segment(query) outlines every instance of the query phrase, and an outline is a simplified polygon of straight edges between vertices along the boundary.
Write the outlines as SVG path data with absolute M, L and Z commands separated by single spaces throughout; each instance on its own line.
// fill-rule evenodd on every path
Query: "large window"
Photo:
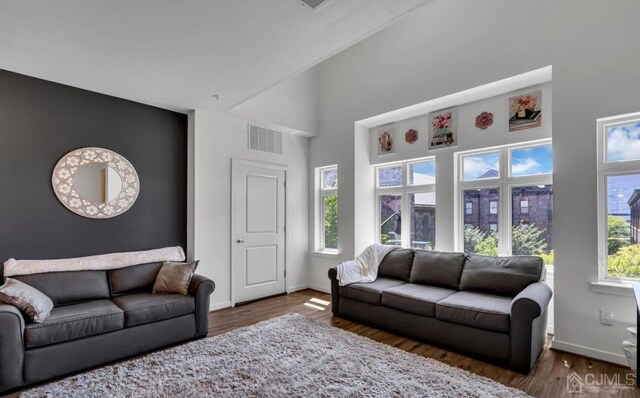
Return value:
M 640 280 L 640 113 L 637 113 L 598 120 L 598 170 L 599 214 L 598 218 L 599 234 L 600 279 Z
M 318 226 L 317 251 L 324 252 L 337 252 L 338 246 L 338 170 L 336 165 L 317 169 L 318 191 Z
M 430 250 L 435 247 L 435 220 L 436 210 L 435 187 L 435 162 L 432 158 L 376 167 L 376 191 L 377 237 L 379 242 L 383 243 Z
M 553 244 L 552 233 L 553 205 L 552 172 L 553 168 L 551 144 L 549 140 L 475 151 L 464 152 L 456 154 L 460 172 L 458 178 L 459 197 L 458 202 L 458 247 L 469 253 L 492 255 L 537 255 L 543 257 L 546 264 L 553 264 Z

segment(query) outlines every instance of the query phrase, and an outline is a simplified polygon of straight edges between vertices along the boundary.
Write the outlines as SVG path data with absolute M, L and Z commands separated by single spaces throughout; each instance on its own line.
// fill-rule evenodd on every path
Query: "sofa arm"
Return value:
M 339 284 L 337 278 L 337 268 L 332 268 L 328 270 L 328 276 L 331 282 L 331 299 L 332 311 L 333 315 L 339 315 Z
M 0 395 L 7 391 L 23 386 L 23 379 L 24 345 L 23 340 L 25 325 L 24 317 L 16 307 L 6 304 L 0 304 Z
M 529 373 L 545 343 L 547 335 L 547 308 L 552 296 L 552 291 L 548 284 L 541 282 L 537 282 L 528 286 L 515 297 L 512 301 L 510 310 L 511 314 L 511 366 L 524 372 Z
M 215 283 L 211 280 L 201 275 L 196 274 L 192 278 L 189 288 L 189 295 L 195 297 L 196 315 L 196 333 L 195 337 L 205 337 L 208 332 L 208 321 L 210 296 L 215 289 Z

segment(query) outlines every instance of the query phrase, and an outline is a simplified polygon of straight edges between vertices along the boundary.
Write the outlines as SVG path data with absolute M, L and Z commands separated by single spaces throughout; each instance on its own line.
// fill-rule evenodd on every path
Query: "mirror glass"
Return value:
M 89 147 L 75 150 L 67 154 L 59 160 L 53 172 L 52 179 L 53 190 L 60 201 L 68 210 L 84 217 L 97 219 L 115 217 L 125 212 L 131 208 L 139 195 L 140 183 L 138 176 L 132 164 L 124 157 L 114 152 L 103 148 Z
M 103 163 L 92 163 L 81 166 L 75 174 L 74 183 L 75 189 L 82 198 L 89 201 L 97 204 L 110 202 L 118 197 L 122 190 L 122 179 L 116 170 Z

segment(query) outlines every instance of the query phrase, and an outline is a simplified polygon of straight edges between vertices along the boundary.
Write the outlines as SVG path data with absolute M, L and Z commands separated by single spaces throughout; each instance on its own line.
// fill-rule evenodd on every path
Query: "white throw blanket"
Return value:
M 181 262 L 185 260 L 185 254 L 181 247 L 177 246 L 152 250 L 133 252 L 115 253 L 100 255 L 67 259 L 45 260 L 21 260 L 9 259 L 4 264 L 4 277 L 54 272 L 69 271 L 94 270 L 109 270 L 123 268 L 130 266 L 149 263 L 166 261 Z
M 354 260 L 347 261 L 337 266 L 337 278 L 341 287 L 353 283 L 364 283 L 376 281 L 379 265 L 387 254 L 399 247 L 388 245 L 374 244 L 369 246 Z

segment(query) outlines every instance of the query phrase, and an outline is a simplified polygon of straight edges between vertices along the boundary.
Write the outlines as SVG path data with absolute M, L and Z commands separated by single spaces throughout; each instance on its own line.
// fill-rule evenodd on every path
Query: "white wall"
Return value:
M 230 115 L 216 114 L 208 111 L 197 110 L 189 113 L 189 171 L 188 258 L 201 260 L 197 272 L 214 280 L 216 287 L 211 299 L 211 309 L 229 307 L 231 300 L 231 159 L 240 159 L 289 166 L 287 187 L 290 200 L 287 207 L 287 235 L 296 239 L 288 239 L 287 290 L 291 291 L 308 287 L 308 242 L 306 238 L 308 229 L 307 215 L 308 211 L 308 138 L 287 134 L 283 134 L 283 155 L 271 154 L 247 149 L 247 121 Z
M 338 164 L 340 171 L 339 227 L 341 254 L 333 259 L 311 257 L 309 274 L 311 285 L 327 286 L 327 267 L 353 257 L 362 240 L 356 227 L 358 211 L 355 161 L 361 162 L 364 155 L 355 145 L 354 122 L 368 117 L 498 80 L 549 65 L 553 65 L 553 95 L 554 205 L 556 312 L 555 345 L 560 348 L 624 364 L 620 343 L 626 335 L 625 328 L 635 323 L 635 308 L 632 298 L 594 293 L 589 284 L 598 278 L 596 176 L 596 118 L 638 111 L 640 86 L 640 44 L 635 27 L 640 10 L 640 1 L 620 0 L 614 3 L 595 0 L 546 0 L 533 3 L 523 0 L 501 1 L 441 0 L 432 2 L 395 24 L 319 65 L 320 114 L 318 135 L 310 140 L 310 169 L 327 164 Z M 599 323 L 598 312 L 600 308 L 614 310 L 614 326 L 604 326 Z
M 271 123 L 282 126 L 311 135 L 316 135 L 318 128 L 318 77 L 317 70 L 313 68 L 288 78 L 270 89 L 233 108 L 230 112 L 258 123 Z

